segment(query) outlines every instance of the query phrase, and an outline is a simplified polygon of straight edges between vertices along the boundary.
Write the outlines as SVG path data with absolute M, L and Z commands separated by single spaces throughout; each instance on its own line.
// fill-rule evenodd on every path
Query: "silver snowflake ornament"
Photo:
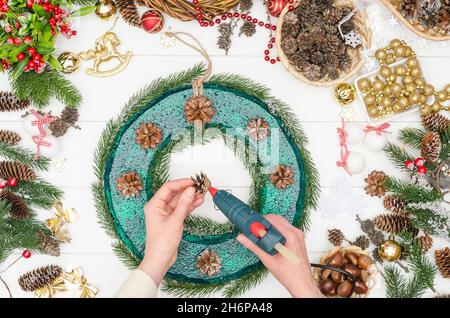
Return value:
M 348 46 L 352 46 L 350 47 L 356 48 L 362 45 L 362 40 L 360 36 L 354 31 L 353 30 L 343 36 L 345 43 Z

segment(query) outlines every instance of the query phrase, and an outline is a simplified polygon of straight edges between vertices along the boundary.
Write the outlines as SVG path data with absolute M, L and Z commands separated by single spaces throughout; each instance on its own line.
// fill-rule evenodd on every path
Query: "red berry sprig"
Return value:
M 22 254 L 22 257 L 26 258 L 24 259 L 28 259 L 30 258 L 32 254 L 30 250 L 24 250 Z
M 12 187 L 16 187 L 18 185 L 18 181 L 14 178 L 9 178 L 7 181 L 1 178 L 0 179 L 0 190 L 3 189 L 5 189 L 7 186 Z
M 404 164 L 406 168 L 410 170 L 415 170 L 413 169 L 417 168 L 417 173 L 421 174 L 425 174 L 427 173 L 427 169 L 425 165 L 425 163 L 426 163 L 424 159 L 420 157 L 419 157 L 414 160 L 406 160 Z
M 245 20 L 267 30 L 276 31 L 277 29 L 276 25 L 270 23 L 266 23 L 263 21 L 244 13 L 234 12 L 235 13 L 229 12 L 221 16 L 220 18 L 218 17 L 210 22 L 206 21 L 212 17 L 205 17 L 202 12 L 202 10 L 197 0 L 193 0 L 193 4 L 195 5 L 195 9 L 197 13 L 196 17 L 198 22 L 200 26 L 205 27 L 211 27 L 220 24 L 221 22 L 232 18 Z M 271 37 L 267 45 L 267 49 L 264 52 L 264 60 L 273 64 L 280 61 L 279 57 L 274 58 L 270 57 L 270 51 L 273 49 L 275 41 L 275 37 Z M 289 5 L 288 10 L 292 11 L 294 8 L 293 4 L 295 0 L 288 0 Z

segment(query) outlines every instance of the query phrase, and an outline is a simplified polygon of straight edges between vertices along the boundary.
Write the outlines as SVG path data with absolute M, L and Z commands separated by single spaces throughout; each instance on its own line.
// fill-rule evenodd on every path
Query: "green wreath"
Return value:
M 131 268 L 137 267 L 142 258 L 145 245 L 145 222 L 142 209 L 143 205 L 168 178 L 168 170 L 171 154 L 192 144 L 189 137 L 197 131 L 184 120 L 187 133 L 180 139 L 169 132 L 183 122 L 181 102 L 191 96 L 191 82 L 205 72 L 204 66 L 200 64 L 191 69 L 154 82 L 132 98 L 118 118 L 109 122 L 102 136 L 95 156 L 97 181 L 92 187 L 101 224 L 115 240 L 114 249 L 122 260 Z M 252 178 L 252 184 L 249 204 L 256 210 L 264 214 L 278 212 L 305 231 L 309 223 L 309 213 L 316 205 L 318 194 L 318 183 L 316 173 L 308 152 L 304 147 L 306 140 L 294 116 L 285 104 L 270 95 L 268 89 L 245 78 L 235 75 L 214 75 L 205 86 L 205 94 L 221 107 L 229 107 L 219 101 L 224 98 L 230 98 L 230 104 L 240 109 L 217 114 L 218 120 L 206 125 L 200 142 L 207 142 L 216 138 L 222 138 L 227 146 L 231 147 L 247 168 Z M 229 223 L 217 223 L 207 218 L 195 216 L 187 219 L 178 259 L 167 275 L 162 289 L 181 296 L 205 295 L 222 290 L 226 297 L 238 296 L 262 280 L 268 272 L 256 257 L 235 241 L 236 229 Z M 287 190 L 280 190 L 273 186 L 263 170 L 268 168 L 259 159 L 260 153 L 255 150 L 247 138 L 226 135 L 226 121 L 242 123 L 244 117 L 264 114 L 267 120 L 282 130 L 284 160 L 290 162 L 295 173 L 295 183 Z M 132 137 L 137 125 L 150 119 L 163 127 L 164 140 L 154 149 L 144 151 L 136 147 Z M 144 190 L 135 198 L 121 198 L 114 186 L 117 177 L 131 169 L 144 180 Z M 201 253 L 211 247 L 222 260 L 222 272 L 210 277 L 198 272 L 194 262 Z M 257 153 L 257 161 L 248 160 Z M 252 106 L 244 109 L 242 103 Z

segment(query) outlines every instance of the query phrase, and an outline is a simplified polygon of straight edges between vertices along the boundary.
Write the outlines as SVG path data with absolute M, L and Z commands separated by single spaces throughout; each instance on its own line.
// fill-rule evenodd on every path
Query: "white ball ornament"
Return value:
M 365 139 L 365 144 L 368 149 L 373 152 L 380 151 L 384 148 L 387 142 L 387 137 L 385 133 L 383 133 L 379 135 L 375 132 L 368 132 Z
M 40 155 L 51 159 L 52 158 L 56 157 L 61 151 L 62 145 L 60 140 L 52 135 L 51 136 L 50 134 L 45 137 L 44 142 L 48 142 L 50 143 L 50 147 L 43 145 L 40 146 Z
M 365 167 L 365 161 L 364 157 L 360 154 L 356 152 L 351 152 L 348 157 L 347 162 L 347 166 L 349 170 L 352 174 L 357 174 L 361 172 Z
M 347 143 L 351 145 L 355 145 L 360 143 L 364 141 L 365 134 L 361 126 L 357 123 L 347 123 L 345 127 L 345 130 L 347 134 L 346 139 Z
M 38 119 L 32 114 L 29 114 L 24 118 L 23 123 L 23 128 L 26 133 L 31 136 L 41 135 L 40 134 L 40 133 L 38 125 L 34 125 L 33 127 L 32 123 Z M 49 131 L 47 127 L 45 126 L 44 125 L 44 130 L 48 133 Z

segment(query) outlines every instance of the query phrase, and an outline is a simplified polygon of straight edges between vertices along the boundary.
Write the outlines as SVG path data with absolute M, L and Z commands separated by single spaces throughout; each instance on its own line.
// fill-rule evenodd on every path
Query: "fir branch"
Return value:
M 385 281 L 386 287 L 386 294 L 388 298 L 402 298 L 405 294 L 406 282 L 402 274 L 399 270 L 395 265 L 387 265 L 384 270 Z
M 214 293 L 220 292 L 224 287 L 224 285 L 219 283 L 215 284 L 202 283 L 197 283 L 183 282 L 172 279 L 165 278 L 161 285 L 161 290 L 169 293 L 174 295 L 178 297 L 188 298 L 193 297 L 203 297 L 208 296 Z
M 236 280 L 231 282 L 225 289 L 224 292 L 225 297 L 236 297 L 244 293 L 253 287 L 259 284 L 264 280 L 268 273 L 268 271 L 265 267 L 261 265 L 258 269 L 253 270 L 247 274 Z
M 19 146 L 15 146 L 9 145 L 5 143 L 0 142 L 0 155 L 6 159 L 23 163 L 35 169 L 39 170 L 44 171 L 48 170 L 50 162 L 48 158 L 40 156 L 35 160 L 34 158 L 34 154 L 30 151 L 26 149 Z
M 443 200 L 443 194 L 433 189 L 426 189 L 416 185 L 408 183 L 402 180 L 391 177 L 387 177 L 385 183 L 387 190 L 395 194 L 402 199 L 409 202 L 419 203 L 430 202 L 435 202 Z
M 138 267 L 141 262 L 141 260 L 136 257 L 127 247 L 122 241 L 118 240 L 117 240 L 112 244 L 114 252 L 118 255 L 121 260 L 128 268 L 133 269 Z
M 19 98 L 29 100 L 37 109 L 42 109 L 48 105 L 52 98 L 56 98 L 60 102 L 68 107 L 78 107 L 81 103 L 82 98 L 80 93 L 77 88 L 58 71 L 50 69 L 46 69 L 43 73 L 39 74 L 32 72 L 24 73 L 16 79 L 12 79 L 11 85 L 13 91 Z
M 235 226 L 229 222 L 224 223 L 220 223 L 205 217 L 198 216 L 194 215 L 191 215 L 185 219 L 184 225 L 185 229 L 189 234 L 198 235 L 217 235 L 231 232 L 235 230 Z
M 388 142 L 384 148 L 384 151 L 392 163 L 397 167 L 408 173 L 411 173 L 411 170 L 407 169 L 405 165 L 406 160 L 410 160 L 415 157 L 408 153 L 405 149 L 400 147 L 395 144 Z
M 76 5 L 80 6 L 97 5 L 95 4 L 99 1 L 95 0 L 69 0 L 70 3 Z
M 19 183 L 16 187 L 11 188 L 11 192 L 12 191 L 21 196 L 24 201 L 30 206 L 38 207 L 44 209 L 51 209 L 55 202 L 62 199 L 63 193 L 60 189 L 43 180 L 36 180 L 38 181 L 26 182 L 24 181 Z
M 426 233 L 433 235 L 444 235 L 450 238 L 450 222 L 449 218 L 442 215 L 437 211 L 427 208 L 421 208 L 408 205 L 406 211 L 410 214 L 410 218 L 413 225 L 418 228 L 422 230 Z
M 409 128 L 405 128 L 400 131 L 399 138 L 402 142 L 414 148 L 419 150 L 422 141 L 423 135 L 424 135 L 426 131 L 425 129 Z

